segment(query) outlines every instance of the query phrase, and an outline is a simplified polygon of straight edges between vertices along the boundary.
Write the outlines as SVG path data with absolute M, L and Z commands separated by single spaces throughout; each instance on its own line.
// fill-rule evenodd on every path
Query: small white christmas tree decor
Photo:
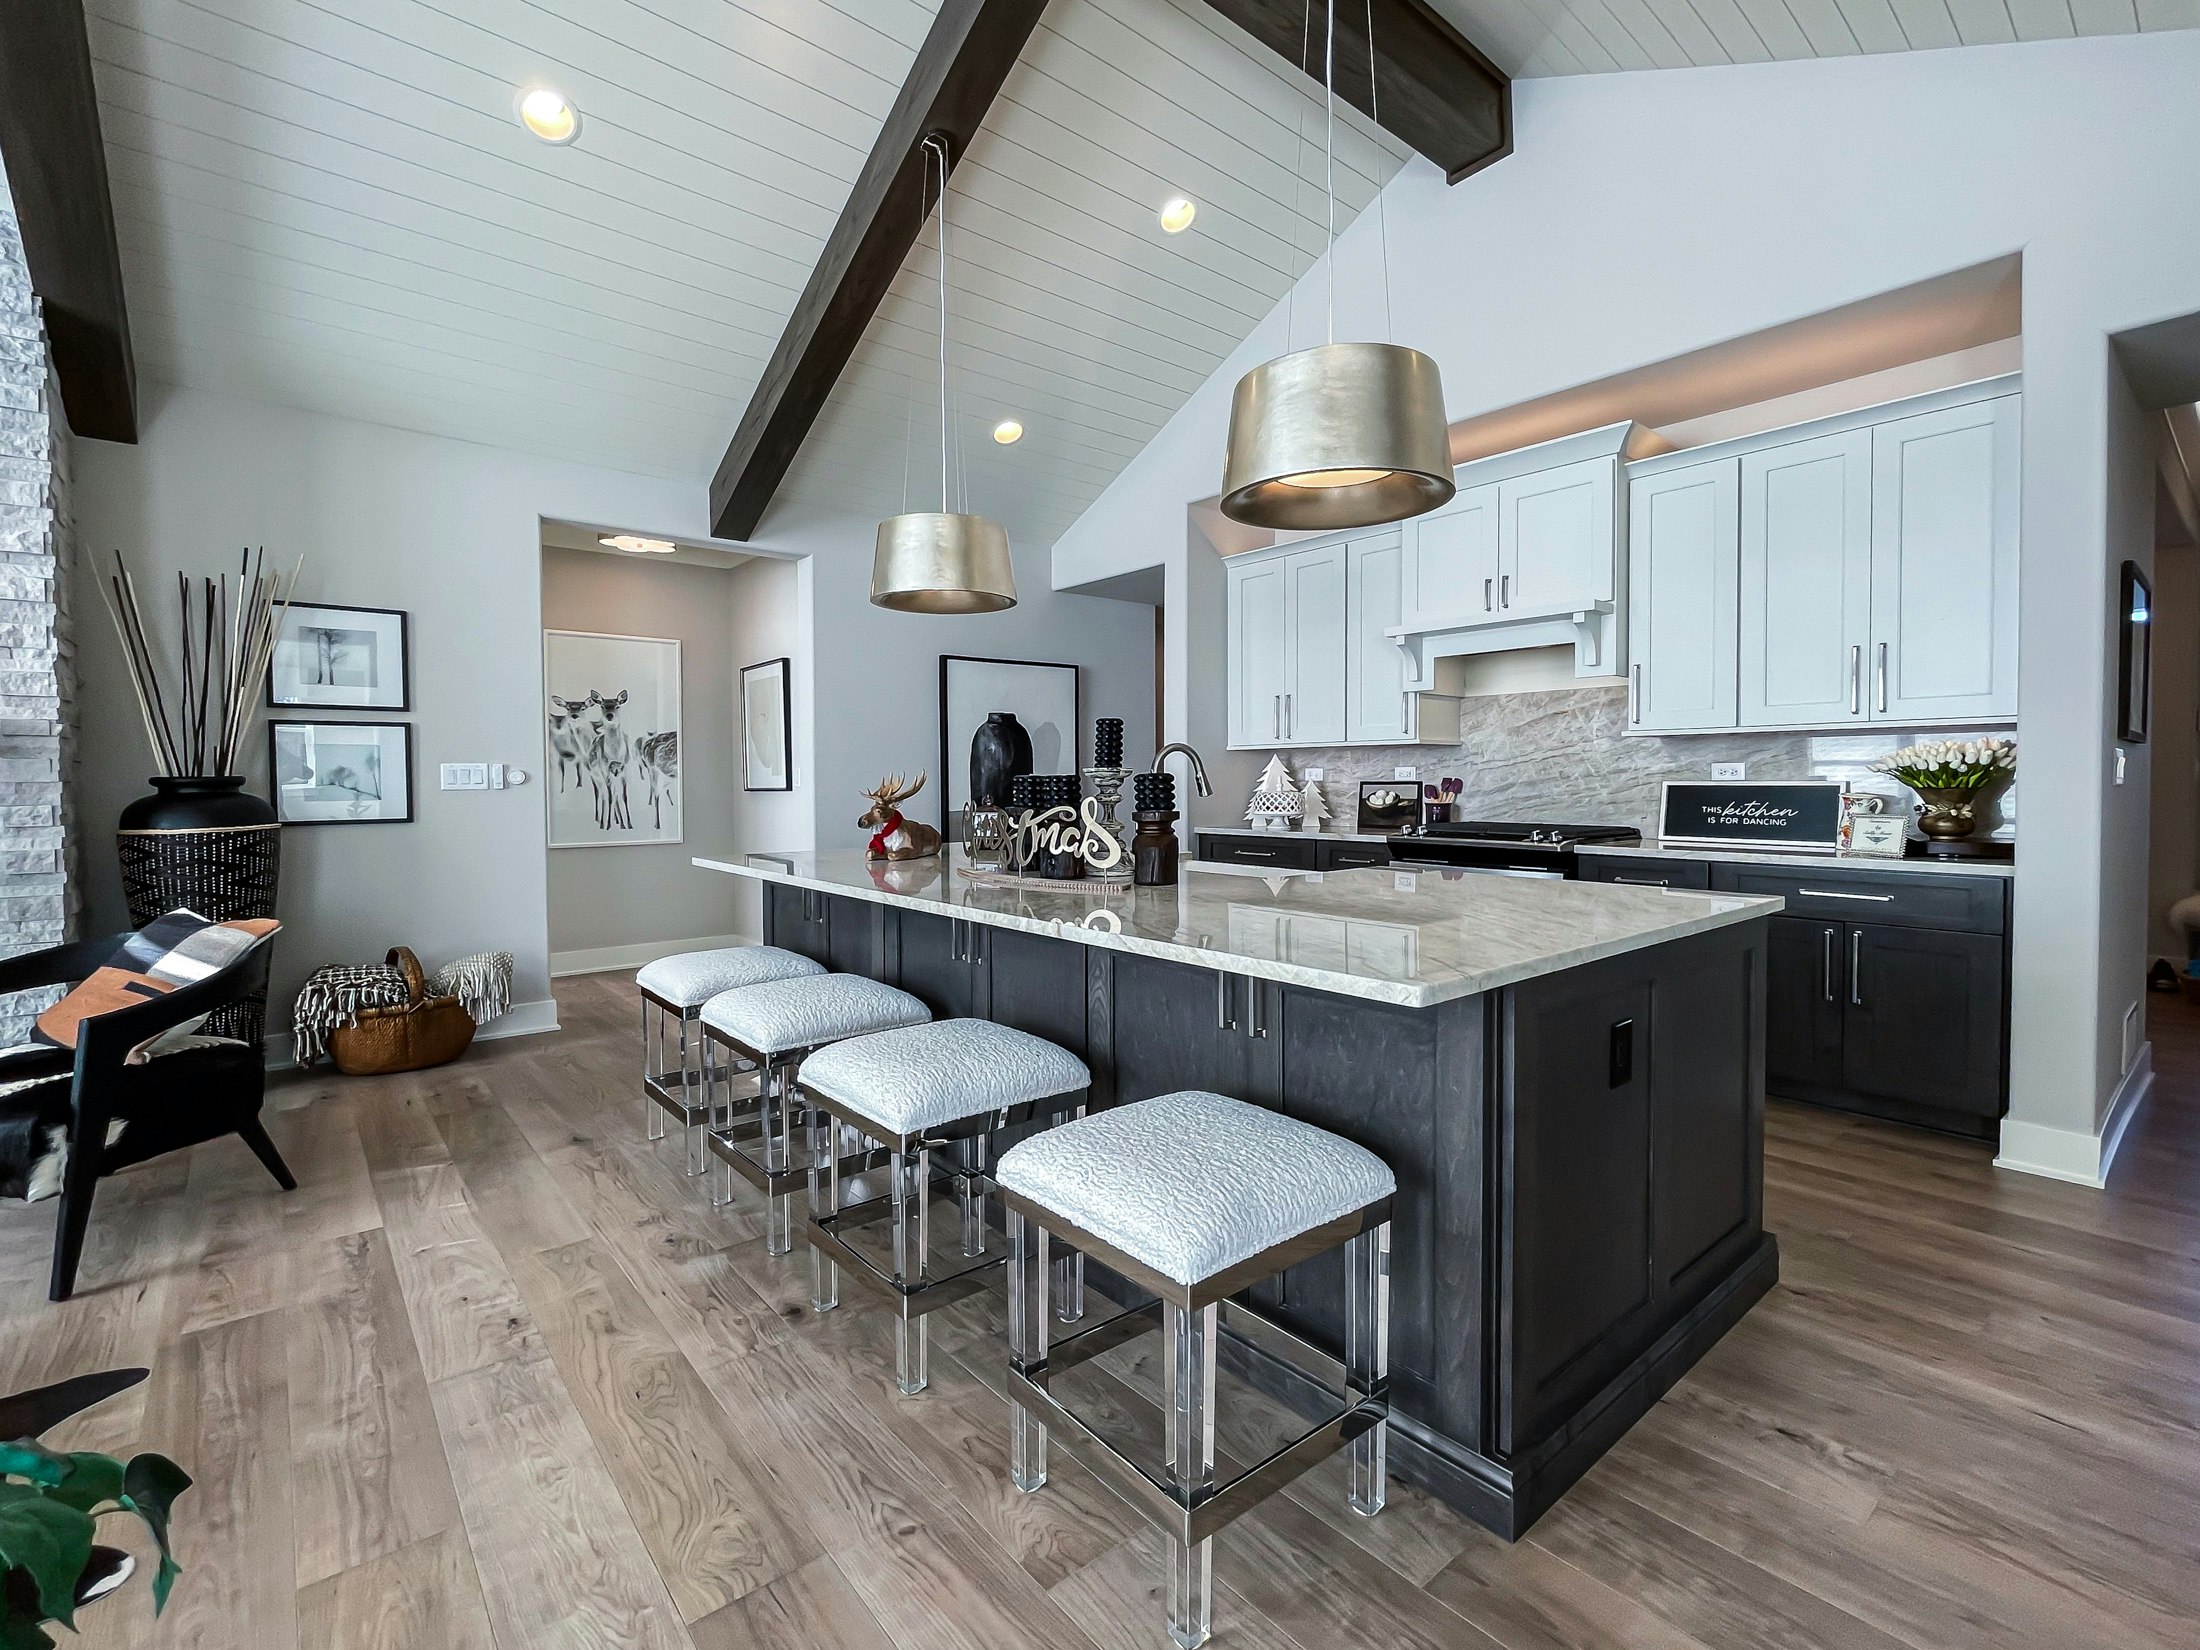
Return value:
M 1330 816 L 1321 781 L 1309 780 L 1301 792 L 1302 816 L 1305 828 L 1318 834 Z
M 1256 830 L 1287 830 L 1301 815 L 1302 799 L 1281 756 L 1273 756 L 1264 769 L 1248 804 L 1245 817 Z

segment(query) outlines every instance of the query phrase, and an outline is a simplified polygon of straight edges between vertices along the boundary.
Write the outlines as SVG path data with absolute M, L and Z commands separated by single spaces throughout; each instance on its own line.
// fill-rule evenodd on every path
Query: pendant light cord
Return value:
M 1394 343 L 1396 339 L 1393 311 L 1387 225 L 1387 184 L 1378 179 L 1377 192 L 1385 317 L 1385 341 Z M 1367 37 L 1370 79 L 1370 117 L 1380 135 L 1379 85 L 1372 15 L 1372 0 L 1365 0 L 1367 11 Z
M 948 335 L 947 269 L 949 254 L 949 234 L 946 201 L 948 159 L 945 140 L 936 133 L 924 138 L 928 174 L 930 158 L 936 155 L 940 169 L 939 201 L 939 269 L 938 292 L 939 324 L 939 401 L 941 424 L 941 513 L 950 513 L 949 480 Z
M 1335 112 L 1334 71 L 1335 48 L 1335 0 L 1327 0 L 1325 39 L 1325 184 L 1327 200 L 1327 293 L 1326 342 L 1335 343 L 1334 309 L 1335 305 L 1335 210 L 1334 149 Z

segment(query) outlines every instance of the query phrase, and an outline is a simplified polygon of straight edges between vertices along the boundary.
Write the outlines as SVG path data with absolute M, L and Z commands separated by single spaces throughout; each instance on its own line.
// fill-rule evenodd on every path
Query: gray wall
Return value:
M 646 958 L 625 955 L 635 948 L 729 934 L 722 915 L 723 875 L 694 868 L 693 855 L 725 856 L 738 841 L 736 805 L 739 783 L 732 644 L 736 570 L 667 562 L 657 558 L 546 547 L 542 553 L 542 627 L 672 639 L 681 641 L 680 771 L 685 842 L 548 850 L 548 925 L 552 970 L 561 973 L 596 966 L 636 966 Z M 542 783 L 554 787 L 557 776 L 546 762 Z
M 2170 907 L 2200 887 L 2200 702 L 2200 550 L 2181 546 L 2157 549 L 2155 567 L 2154 634 L 2150 827 L 2150 951 L 2183 969 L 2189 952 L 2186 934 L 2168 920 Z
M 734 575 L 730 666 L 737 679 L 741 668 L 782 657 L 789 658 L 790 738 L 792 791 L 749 791 L 741 787 L 738 762 L 732 799 L 736 842 L 743 851 L 803 851 L 814 845 L 815 756 L 811 736 L 814 723 L 811 660 L 813 563 L 759 558 L 743 564 Z M 761 886 L 747 879 L 719 878 L 731 884 L 732 932 L 761 937 Z

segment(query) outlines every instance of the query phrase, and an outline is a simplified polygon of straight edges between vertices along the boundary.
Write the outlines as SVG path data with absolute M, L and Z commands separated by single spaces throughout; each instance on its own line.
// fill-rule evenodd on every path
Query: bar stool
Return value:
M 1059 1427 L 1062 1444 L 1172 1537 L 1169 1632 L 1187 1650 L 1207 1640 L 1211 1620 L 1211 1540 L 1214 1533 L 1340 1447 L 1351 1450 L 1350 1502 L 1370 1517 L 1384 1505 L 1388 1409 L 1389 1223 L 1396 1178 L 1374 1153 L 1319 1128 L 1218 1094 L 1191 1091 L 1140 1101 L 1065 1124 L 1014 1145 L 1000 1157 L 996 1177 L 1008 1214 L 1012 1479 L 1026 1493 L 1044 1485 L 1049 1428 Z M 1248 1470 L 1219 1485 L 1214 1478 L 1214 1404 L 1218 1309 L 1231 1330 L 1339 1392 L 1343 1410 Z M 1120 1454 L 1052 1395 L 1052 1378 L 1158 1324 L 1164 1338 L 1165 1425 L 1162 1460 L 1149 1465 Z M 1340 1244 L 1346 1249 L 1346 1348 L 1342 1363 L 1226 1297 Z M 1160 1300 L 1049 1346 L 1044 1294 L 1049 1237 L 1059 1236 Z
M 811 1052 L 844 1039 L 928 1022 L 931 1013 L 916 996 L 863 976 L 833 973 L 785 979 L 722 992 L 705 1003 L 700 1018 L 705 1038 L 754 1065 L 760 1073 L 756 1105 L 734 1111 L 729 1091 L 726 1119 L 706 1132 L 706 1145 L 727 1166 L 721 1203 L 732 1200 L 731 1172 L 737 1171 L 766 1193 L 766 1250 L 775 1256 L 792 1252 L 789 1195 L 806 1178 L 806 1166 L 795 1163 L 797 1109 L 789 1079 Z M 706 1104 L 715 1109 L 715 1075 L 706 1075 Z
M 802 1067 L 798 1085 L 811 1115 L 808 1237 L 811 1249 L 813 1307 L 824 1312 L 838 1305 L 838 1265 L 859 1266 L 892 1290 L 897 1309 L 897 1384 L 904 1395 L 922 1392 L 928 1381 L 928 1314 L 981 1288 L 984 1274 L 1007 1260 L 1006 1250 L 987 1251 L 985 1149 L 994 1131 L 1041 1116 L 1059 1119 L 1083 1114 L 1091 1076 L 1083 1061 L 1039 1037 L 982 1019 L 950 1019 L 849 1039 L 817 1052 Z M 962 1258 L 968 1263 L 935 1277 L 930 1256 L 928 1215 L 933 1152 L 963 1143 L 969 1158 L 947 1176 L 960 1201 Z M 888 1193 L 843 1208 L 838 1131 L 845 1129 L 882 1145 L 887 1153 Z M 848 1241 L 853 1230 L 887 1218 L 893 1227 L 890 1271 Z M 1081 1312 L 1082 1263 L 1073 1274 L 1065 1266 L 1058 1279 L 1058 1308 L 1067 1316 Z
M 645 1136 L 652 1142 L 666 1137 L 665 1116 L 679 1117 L 689 1132 L 689 1174 L 704 1174 L 709 1162 L 702 1143 L 708 1108 L 693 1096 L 704 1087 L 708 1043 L 695 1031 L 703 1005 L 720 992 L 777 980 L 825 973 L 822 965 L 797 953 L 770 946 L 741 946 L 684 953 L 652 961 L 637 972 L 636 981 L 642 1001 L 644 1045 Z M 667 1065 L 668 1014 L 677 1028 L 677 1068 Z

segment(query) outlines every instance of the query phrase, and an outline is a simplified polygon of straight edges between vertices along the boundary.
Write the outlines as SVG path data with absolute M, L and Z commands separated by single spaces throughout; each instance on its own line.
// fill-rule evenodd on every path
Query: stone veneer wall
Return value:
M 42 318 L 30 285 L 11 202 L 0 177 L 0 954 L 10 955 L 59 943 L 74 932 L 80 897 L 69 799 L 75 768 L 73 654 L 67 587 L 72 518 L 66 428 L 53 381 Z M 54 993 L 0 995 L 0 1047 L 25 1040 L 31 1017 Z
M 1752 779 L 1836 779 L 1913 803 L 1905 788 L 1868 770 L 1871 761 L 1921 739 L 1974 737 L 1979 730 L 1908 730 L 1860 733 L 1747 733 L 1626 737 L 1628 690 L 1618 684 L 1555 691 L 1477 696 L 1462 701 L 1462 741 L 1456 749 L 1432 745 L 1302 750 L 1282 753 L 1296 777 L 1310 766 L 1321 767 L 1332 832 L 1352 830 L 1360 780 L 1392 779 L 1396 766 L 1415 766 L 1424 782 L 1452 774 L 1466 782 L 1461 804 L 1464 818 L 1592 824 L 1631 824 L 1654 838 L 1662 783 L 1672 779 L 1709 779 L 1712 762 L 1745 761 Z M 1997 835 L 2014 834 L 2015 787 L 2003 797 Z

